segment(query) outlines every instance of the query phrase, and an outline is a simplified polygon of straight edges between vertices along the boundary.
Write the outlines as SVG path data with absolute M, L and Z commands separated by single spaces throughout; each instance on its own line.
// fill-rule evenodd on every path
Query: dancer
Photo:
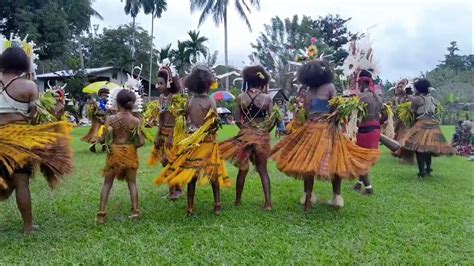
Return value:
M 365 103 L 367 112 L 365 117 L 361 121 L 358 127 L 357 140 L 356 144 L 359 146 L 364 148 L 378 150 L 379 146 L 381 130 L 381 125 L 387 120 L 388 116 L 387 114 L 383 112 L 383 102 L 380 96 L 375 93 L 374 83 L 371 72 L 362 69 L 358 75 L 357 84 L 361 92 L 359 96 L 361 102 Z M 365 195 L 373 195 L 373 189 L 368 174 L 359 176 L 359 180 L 354 186 L 355 190 L 364 194 Z M 364 191 L 362 192 L 362 185 L 364 187 Z
M 402 79 L 397 85 L 398 96 L 396 98 L 396 111 L 395 134 L 395 139 L 402 147 L 404 144 L 406 139 L 406 135 L 409 129 L 412 125 L 403 118 L 404 114 L 403 113 L 407 111 L 410 112 L 409 110 L 413 99 L 413 85 L 406 79 Z M 406 153 L 401 156 L 399 155 L 400 150 L 398 151 L 392 154 L 392 155 L 400 157 L 399 163 L 404 164 L 414 164 L 415 156 L 413 152 L 406 151 Z
M 91 144 L 89 150 L 94 153 L 96 152 L 96 145 L 101 142 L 97 141 L 103 136 L 104 130 L 104 125 L 106 117 L 107 111 L 107 102 L 108 96 L 110 92 L 107 88 L 103 88 L 98 91 L 99 100 L 97 104 L 91 96 L 88 102 L 88 116 L 92 123 L 90 130 L 86 136 L 82 137 L 81 140 Z M 106 149 L 105 145 L 102 144 L 102 151 L 103 153 Z
M 254 164 L 260 176 L 264 194 L 264 203 L 263 210 L 272 210 L 270 180 L 267 168 L 267 160 L 271 153 L 270 140 L 270 133 L 277 121 L 273 120 L 271 115 L 273 109 L 271 97 L 265 92 L 271 76 L 266 72 L 262 66 L 252 66 L 244 69 L 242 73 L 244 83 L 247 89 L 246 91 L 238 96 L 236 100 L 236 114 L 235 116 L 236 124 L 240 129 L 239 134 L 235 137 L 220 143 L 220 150 L 224 159 L 232 162 L 239 170 L 236 183 L 236 194 L 235 205 L 241 205 L 241 199 L 246 177 L 249 170 L 249 160 Z
M 161 108 L 159 116 L 159 125 L 155 145 L 149 160 L 149 165 L 155 165 L 158 161 L 164 166 L 173 162 L 176 156 L 173 146 L 173 132 L 175 124 L 175 116 L 170 108 L 175 97 L 180 95 L 181 89 L 179 78 L 175 69 L 168 59 L 164 59 L 162 64 L 158 73 L 158 80 L 157 87 L 160 93 L 159 104 Z M 182 194 L 182 189 L 178 186 L 170 186 L 168 197 L 171 200 L 176 200 L 180 198 Z
M 432 160 L 432 156 L 447 155 L 453 155 L 454 151 L 450 145 L 447 142 L 440 129 L 439 123 L 436 117 L 437 109 L 439 103 L 430 95 L 431 83 L 425 79 L 417 79 L 414 84 L 416 95 L 411 104 L 411 109 L 414 115 L 416 121 L 413 127 L 411 127 L 407 133 L 405 142 L 401 149 L 415 152 L 419 171 L 418 176 L 422 178 L 432 173 L 433 169 L 431 168 Z
M 378 150 L 362 148 L 353 143 L 338 130 L 335 121 L 336 114 L 331 114 L 329 101 L 336 97 L 336 90 L 333 82 L 333 73 L 329 65 L 326 61 L 315 60 L 303 65 L 299 70 L 297 74 L 298 81 L 309 88 L 305 96 L 305 108 L 308 114 L 308 120 L 304 126 L 286 137 L 274 147 L 272 157 L 275 161 L 279 170 L 290 176 L 304 180 L 304 189 L 306 196 L 304 210 L 308 211 L 311 207 L 312 192 L 315 179 L 320 180 L 331 180 L 333 188 L 333 198 L 327 203 L 337 208 L 343 207 L 344 203 L 341 194 L 341 179 L 355 179 L 367 174 L 381 154 Z
M 138 219 L 140 213 L 138 199 L 138 192 L 136 182 L 137 171 L 139 166 L 137 152 L 137 148 L 144 146 L 144 137 L 140 130 L 141 123 L 139 118 L 135 117 L 132 113 L 136 102 L 136 97 L 134 92 L 126 89 L 121 89 L 117 94 L 115 99 L 118 111 L 117 113 L 108 117 L 105 123 L 106 127 L 104 135 L 100 141 L 110 144 L 110 151 L 107 157 L 106 165 L 102 173 L 105 178 L 100 197 L 100 207 L 97 216 L 97 224 L 104 224 L 106 216 L 106 208 L 109 195 L 115 179 L 123 180 L 127 181 L 130 194 L 132 208 L 130 218 L 134 220 Z
M 295 130 L 303 126 L 304 123 L 306 119 L 306 115 L 304 107 L 304 103 L 305 101 L 304 97 L 306 89 L 303 85 L 299 90 L 298 92 L 298 96 L 292 100 L 291 107 L 293 114 L 293 118 L 290 122 L 286 127 L 286 134 L 290 134 Z
M 187 128 L 189 135 L 178 143 L 176 147 L 177 153 L 177 157 L 172 163 L 168 163 L 158 178 L 154 181 L 156 185 L 167 184 L 171 187 L 176 186 L 183 187 L 187 184 L 187 215 L 194 215 L 194 209 L 195 189 L 197 181 L 201 184 L 211 183 L 214 197 L 214 212 L 217 216 L 221 212 L 220 191 L 220 187 L 226 187 L 232 185 L 227 175 L 225 164 L 221 157 L 216 139 L 217 135 L 216 132 L 219 125 L 219 118 L 214 100 L 210 99 L 208 94 L 212 84 L 216 80 L 210 69 L 204 66 L 196 66 L 190 75 L 185 79 L 185 85 L 193 95 L 187 105 L 187 119 L 189 122 Z M 175 130 L 175 138 L 182 133 Z
M 18 39 L 1 41 L 4 50 L 0 57 L 0 70 L 2 74 L 0 85 L 0 200 L 7 200 L 15 190 L 17 205 L 23 220 L 23 232 L 26 236 L 36 227 L 33 222 L 31 198 L 29 187 L 30 180 L 33 176 L 35 168 L 39 168 L 45 177 L 50 187 L 55 188 L 59 183 L 61 177 L 72 172 L 72 152 L 69 145 L 72 126 L 66 122 L 55 122 L 42 125 L 34 125 L 28 124 L 34 119 L 36 110 L 35 103 L 38 98 L 38 91 L 35 83 L 24 77 L 35 75 L 31 71 L 31 58 L 34 58 L 33 50 L 33 44 Z

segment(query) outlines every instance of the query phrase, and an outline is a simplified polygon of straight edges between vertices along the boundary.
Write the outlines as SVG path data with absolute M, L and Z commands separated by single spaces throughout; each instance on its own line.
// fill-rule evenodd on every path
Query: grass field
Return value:
M 165 199 L 167 187 L 154 187 L 151 182 L 160 169 L 151 169 L 144 164 L 151 149 L 150 145 L 140 150 L 142 166 L 139 171 L 139 187 L 142 218 L 137 224 L 128 220 L 130 205 L 126 183 L 116 182 L 109 203 L 107 225 L 96 227 L 95 222 L 102 179 L 99 174 L 105 162 L 105 154 L 92 154 L 87 150 L 88 145 L 77 141 L 88 129 L 82 128 L 74 131 L 75 169 L 74 175 L 67 178 L 59 189 L 51 192 L 43 178 L 38 177 L 31 183 L 35 220 L 42 228 L 27 239 L 21 235 L 21 220 L 13 197 L 0 204 L 0 264 L 144 264 L 314 264 L 318 263 L 365 264 L 470 264 L 474 263 L 473 190 L 474 163 L 459 157 L 433 159 L 433 177 L 421 180 L 416 177 L 416 166 L 400 166 L 384 149 L 384 155 L 372 172 L 375 195 L 371 198 L 360 196 L 351 190 L 351 182 L 344 182 L 343 191 L 346 207 L 340 210 L 333 210 L 322 203 L 331 197 L 330 183 L 316 183 L 315 191 L 322 200 L 306 215 L 298 203 L 303 187 L 302 183 L 279 173 L 274 164 L 270 163 L 274 212 L 260 211 L 263 199 L 260 181 L 255 171 L 251 171 L 248 177 L 241 207 L 233 207 L 234 188 L 223 191 L 223 212 L 218 218 L 212 214 L 212 195 L 210 187 L 198 187 L 197 194 L 196 217 L 185 218 L 185 199 L 174 203 Z M 237 129 L 227 126 L 220 133 L 220 138 L 224 139 L 234 135 Z M 235 179 L 236 169 L 229 165 L 229 173 Z M 444 128 L 447 135 L 452 135 L 453 128 Z

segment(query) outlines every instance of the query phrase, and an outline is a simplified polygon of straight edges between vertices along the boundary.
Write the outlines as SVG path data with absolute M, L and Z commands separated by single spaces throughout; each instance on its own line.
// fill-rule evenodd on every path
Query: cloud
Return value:
M 474 20 L 472 14 L 472 1 L 462 0 L 445 1 L 441 0 L 388 0 L 384 1 L 370 0 L 339 0 L 327 1 L 301 0 L 261 0 L 261 12 L 253 12 L 249 17 L 253 27 L 253 32 L 249 32 L 245 24 L 232 7 L 228 20 L 229 48 L 229 60 L 232 65 L 241 66 L 243 61 L 248 63 L 248 56 L 251 52 L 250 43 L 254 42 L 259 32 L 263 31 L 263 25 L 269 22 L 271 18 L 277 15 L 281 17 L 291 17 L 297 13 L 300 17 L 304 14 L 314 18 L 330 14 L 339 14 L 343 17 L 352 17 L 348 28 L 353 32 L 361 32 L 375 25 L 370 31 L 370 36 L 373 41 L 375 54 L 381 68 L 382 78 L 393 80 L 402 77 L 415 77 L 422 71 L 429 70 L 436 66 L 443 57 L 450 42 L 456 40 L 463 54 L 472 53 L 474 39 L 472 33 Z M 186 39 L 188 30 L 197 29 L 200 13 L 190 14 L 189 0 L 168 0 L 168 11 L 163 14 L 162 18 L 155 20 L 155 44 L 158 48 L 171 43 L 176 46 L 176 41 Z M 93 4 L 94 8 L 105 17 L 102 22 L 94 18 L 92 24 L 112 27 L 131 22 L 131 18 L 126 15 L 123 10 L 124 3 L 117 0 L 96 0 Z M 219 50 L 219 62 L 224 62 L 224 27 L 216 27 L 212 19 L 208 19 L 199 29 L 203 35 L 209 38 L 208 46 L 212 50 Z M 148 30 L 151 30 L 151 17 L 140 13 L 137 19 L 137 24 Z

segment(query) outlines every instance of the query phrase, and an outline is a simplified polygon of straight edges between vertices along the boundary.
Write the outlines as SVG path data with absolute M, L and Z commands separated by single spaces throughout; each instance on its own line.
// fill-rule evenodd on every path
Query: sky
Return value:
M 368 28 L 373 45 L 374 55 L 380 68 L 381 78 L 393 81 L 404 77 L 415 78 L 422 72 L 433 69 L 442 59 L 450 42 L 457 41 L 461 54 L 472 54 L 474 49 L 474 40 L 473 31 L 474 25 L 472 0 L 355 0 L 261 0 L 261 9 L 250 14 L 249 19 L 252 25 L 253 31 L 249 31 L 246 25 L 240 18 L 232 5 L 228 20 L 229 32 L 229 64 L 239 67 L 249 63 L 248 56 L 252 51 L 250 43 L 254 43 L 259 34 L 272 17 L 277 16 L 282 18 L 306 15 L 315 18 L 332 14 L 338 14 L 344 18 L 352 18 L 347 25 L 351 32 L 367 32 Z M 186 40 L 188 31 L 198 29 L 199 12 L 191 14 L 188 0 L 168 0 L 168 9 L 159 20 L 155 20 L 154 42 L 157 49 L 172 43 L 174 47 L 178 40 Z M 130 23 L 132 19 L 123 12 L 124 3 L 119 0 L 94 0 L 93 7 L 103 16 L 104 20 L 92 19 L 92 25 L 98 24 L 100 29 L 104 27 L 116 27 L 122 24 Z M 224 26 L 217 27 L 210 17 L 199 29 L 200 33 L 210 39 L 207 45 L 211 51 L 219 50 L 219 63 L 224 63 Z M 149 31 L 151 30 L 151 16 L 140 13 L 137 18 L 137 24 Z

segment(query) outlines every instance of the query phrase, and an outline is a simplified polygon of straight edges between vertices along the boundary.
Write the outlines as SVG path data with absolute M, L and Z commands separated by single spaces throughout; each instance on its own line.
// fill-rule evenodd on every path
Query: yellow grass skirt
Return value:
M 120 180 L 127 180 L 127 172 L 132 170 L 135 171 L 138 169 L 139 165 L 136 146 L 132 144 L 122 144 L 124 145 L 116 144 L 111 144 L 111 150 L 107 157 L 106 165 L 102 172 L 103 177 L 111 175 Z
M 291 134 L 291 133 L 304 125 L 304 123 L 298 119 L 296 118 L 293 119 L 288 123 L 286 127 L 286 132 L 287 134 Z
M 169 136 L 173 133 L 174 127 L 161 127 L 158 133 L 157 143 L 153 148 L 152 152 L 148 160 L 148 166 L 155 166 L 158 162 L 162 162 L 165 158 L 169 162 L 175 161 L 176 157 L 176 152 L 174 147 L 168 148 L 167 144 Z
M 26 168 L 34 168 L 39 167 L 51 188 L 54 188 L 59 182 L 61 177 L 72 172 L 72 151 L 70 147 L 71 138 L 70 133 L 73 127 L 70 123 L 64 122 L 56 122 L 41 125 L 13 124 L 0 126 L 0 166 L 2 170 L 0 173 L 0 199 L 4 199 L 8 198 L 13 190 L 10 178 L 12 174 Z
M 193 178 L 198 178 L 198 182 L 202 185 L 217 181 L 221 187 L 227 187 L 231 186 L 231 181 L 228 177 L 227 171 L 225 166 L 225 162 L 221 157 L 215 136 L 210 136 L 198 145 L 185 149 L 179 153 L 175 161 L 165 167 L 160 176 L 153 181 L 157 185 L 167 184 L 170 186 L 176 186 L 183 187 L 192 181 Z
M 406 137 L 403 149 L 411 151 L 420 152 L 427 152 L 431 153 L 436 156 L 441 155 L 454 155 L 454 151 L 452 147 L 448 144 L 445 138 L 440 129 L 439 122 L 433 119 L 419 119 L 411 129 L 406 133 Z
M 222 158 L 231 162 L 241 170 L 249 170 L 249 161 L 255 162 L 255 158 L 256 156 L 268 158 L 271 154 L 270 137 L 268 130 L 262 130 L 246 128 L 242 128 L 237 136 L 221 143 L 219 145 Z
M 279 170 L 288 175 L 299 179 L 310 176 L 317 179 L 330 180 L 336 175 L 344 179 L 355 179 L 368 173 L 370 169 L 376 162 L 380 156 L 379 150 L 369 149 L 363 148 L 358 146 L 345 137 L 341 132 L 337 131 L 334 122 L 324 121 L 309 121 L 301 128 L 286 137 L 273 148 L 272 157 L 277 164 Z
M 105 132 L 105 125 L 102 125 L 99 121 L 95 120 L 93 120 L 91 127 L 88 132 L 85 136 L 81 138 L 81 141 L 88 142 L 86 143 L 96 144 L 101 137 L 102 137 Z

